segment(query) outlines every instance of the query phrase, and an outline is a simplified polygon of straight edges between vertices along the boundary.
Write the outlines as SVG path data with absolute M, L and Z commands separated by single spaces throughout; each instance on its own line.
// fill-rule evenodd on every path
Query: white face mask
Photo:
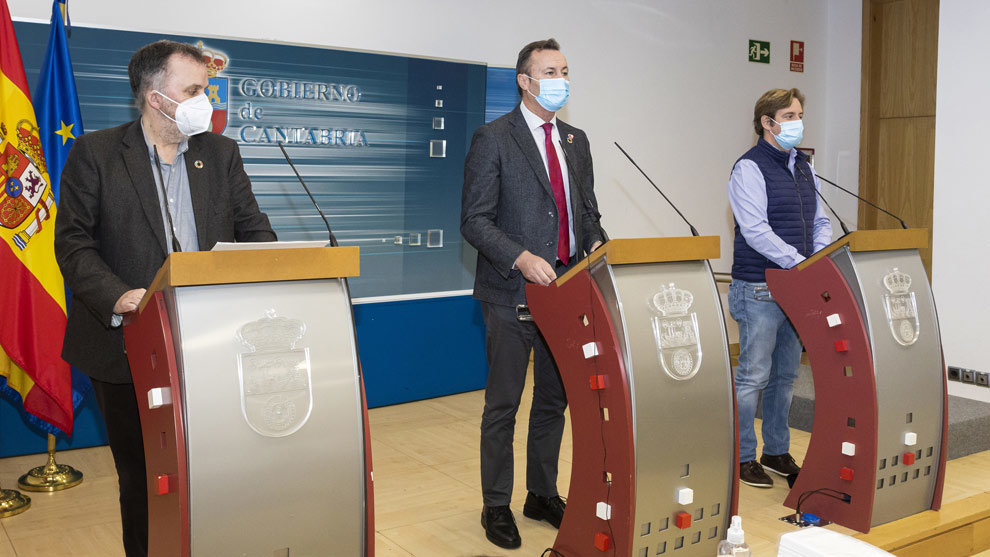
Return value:
M 180 103 L 170 98 L 159 91 L 155 90 L 162 97 L 176 104 L 175 118 L 170 117 L 159 109 L 164 116 L 176 123 L 179 131 L 186 136 L 192 136 L 207 131 L 210 127 L 213 108 L 205 92 Z

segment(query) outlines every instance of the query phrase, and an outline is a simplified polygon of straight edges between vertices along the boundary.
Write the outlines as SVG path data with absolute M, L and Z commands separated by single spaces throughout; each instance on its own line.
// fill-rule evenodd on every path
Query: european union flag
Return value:
M 49 175 L 52 191 L 57 202 L 59 198 L 60 174 L 76 137 L 84 133 L 83 126 L 69 52 L 64 21 L 65 0 L 54 0 L 48 47 L 41 69 L 39 82 L 34 95 L 33 102 L 44 156 Z M 89 379 L 77 369 L 73 367 L 71 371 L 72 385 L 72 406 L 75 411 L 92 387 Z M 58 431 L 37 420 L 29 420 L 51 433 Z M 71 304 L 71 293 L 66 288 L 66 301 Z
M 68 48 L 65 25 L 63 19 L 65 0 L 54 0 L 50 37 L 44 62 L 41 68 L 40 78 L 33 100 L 43 151 L 48 169 L 51 186 L 57 202 L 59 196 L 60 174 L 75 139 L 83 133 L 83 126 Z

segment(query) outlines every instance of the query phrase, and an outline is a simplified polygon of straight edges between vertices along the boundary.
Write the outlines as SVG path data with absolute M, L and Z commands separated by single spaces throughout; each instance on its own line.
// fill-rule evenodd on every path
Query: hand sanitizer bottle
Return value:
M 731 521 L 731 525 L 727 532 L 727 538 L 719 543 L 717 550 L 717 556 L 747 557 L 751 557 L 752 553 L 744 540 L 744 532 L 741 525 L 741 516 L 732 516 Z

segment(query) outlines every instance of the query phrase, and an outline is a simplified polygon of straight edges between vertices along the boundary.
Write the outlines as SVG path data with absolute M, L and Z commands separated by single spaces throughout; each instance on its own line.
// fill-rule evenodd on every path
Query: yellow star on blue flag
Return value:
M 65 122 L 60 120 L 61 124 L 61 128 L 53 133 L 62 137 L 62 145 L 64 146 L 69 139 L 75 139 L 75 137 L 72 133 L 72 129 L 75 124 L 68 124 L 67 126 Z

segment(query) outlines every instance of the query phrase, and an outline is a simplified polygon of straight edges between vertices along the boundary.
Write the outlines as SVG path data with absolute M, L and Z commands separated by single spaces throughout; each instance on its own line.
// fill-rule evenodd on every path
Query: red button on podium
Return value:
M 905 452 L 902 459 L 904 464 L 909 466 L 914 464 L 916 457 L 915 453 L 911 452 Z
M 839 474 L 840 479 L 847 481 L 853 481 L 854 473 L 853 469 L 846 467 L 841 467 Z
M 164 474 L 160 474 L 162 475 L 157 475 L 155 479 L 156 493 L 160 495 L 168 494 L 170 491 L 170 487 L 169 476 Z
M 686 529 L 691 526 L 692 518 L 692 514 L 685 512 L 680 512 L 676 514 L 675 522 L 676 526 L 681 529 Z
M 600 551 L 608 551 L 611 547 L 611 541 L 610 537 L 606 534 L 602 532 L 595 533 L 594 546 Z

